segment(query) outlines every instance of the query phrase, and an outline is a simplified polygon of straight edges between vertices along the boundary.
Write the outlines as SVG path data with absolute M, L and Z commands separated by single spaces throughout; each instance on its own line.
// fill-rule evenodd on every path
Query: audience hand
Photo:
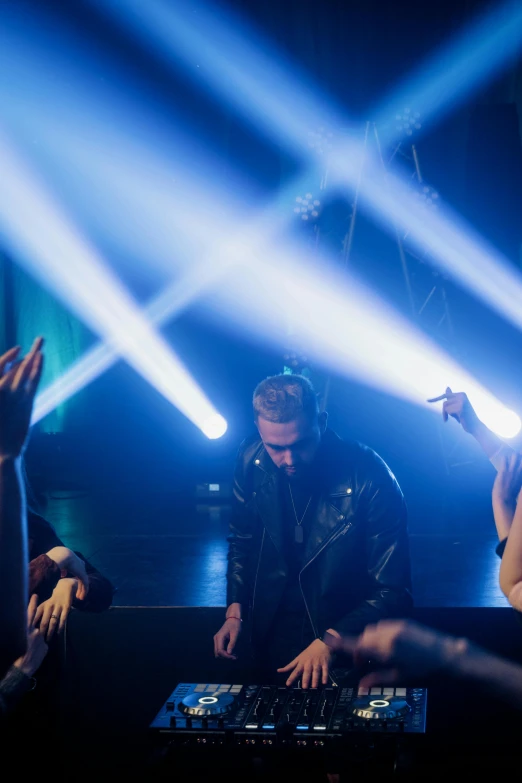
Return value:
M 280 673 L 292 672 L 286 681 L 286 685 L 290 686 L 301 677 L 301 685 L 303 689 L 307 689 L 311 685 L 312 688 L 317 688 L 320 684 L 327 685 L 329 669 L 332 656 L 332 651 L 328 645 L 320 639 L 316 639 L 292 661 L 288 665 L 277 670 Z
M 44 636 L 35 624 L 38 604 L 38 599 L 36 595 L 33 595 L 30 600 L 27 611 L 28 621 L 27 650 L 25 654 L 14 662 L 14 666 L 20 670 L 28 677 L 33 677 L 41 665 L 48 652 L 48 646 L 45 640 Z
M 62 578 L 57 583 L 50 598 L 40 604 L 37 610 L 35 620 L 35 625 L 38 625 L 41 633 L 48 643 L 56 632 L 61 635 L 65 627 L 67 618 L 77 594 L 79 583 L 76 578 Z
M 73 575 L 77 579 L 78 583 L 77 591 L 75 597 L 79 600 L 84 600 L 87 595 L 89 588 L 89 579 L 86 571 L 85 564 L 72 550 L 64 546 L 57 546 L 47 552 L 47 556 L 57 564 L 61 570 Z
M 41 351 L 43 339 L 37 337 L 28 355 L 23 360 L 18 360 L 19 348 L 13 348 L 0 357 L 0 457 L 17 458 L 22 453 L 29 429 L 34 397 L 40 380 L 43 367 L 43 355 Z M 6 372 L 6 366 L 14 363 Z
M 369 662 L 377 668 L 363 676 L 360 682 L 361 687 L 402 684 L 406 681 L 414 680 L 418 682 L 422 678 L 451 665 L 452 661 L 467 650 L 467 641 L 450 637 L 411 622 L 399 621 L 382 621 L 376 625 L 368 626 L 359 637 L 343 637 L 339 639 L 331 638 L 328 643 L 332 649 L 342 651 L 352 655 L 355 667 L 367 670 Z
M 442 412 L 444 422 L 446 422 L 450 416 L 456 419 L 467 433 L 474 434 L 480 422 L 480 421 L 467 397 L 465 393 L 461 392 L 453 393 L 450 387 L 446 387 L 445 394 L 427 400 L 428 403 L 434 403 L 444 400 Z
M 216 658 L 224 658 L 232 660 L 236 660 L 237 656 L 233 654 L 237 642 L 242 629 L 242 625 L 241 620 L 234 618 L 228 618 L 218 632 L 214 635 L 214 654 Z
M 516 505 L 518 496 L 522 487 L 522 455 L 515 452 L 508 456 L 503 457 L 501 466 L 494 481 L 493 490 L 493 501 L 513 510 Z

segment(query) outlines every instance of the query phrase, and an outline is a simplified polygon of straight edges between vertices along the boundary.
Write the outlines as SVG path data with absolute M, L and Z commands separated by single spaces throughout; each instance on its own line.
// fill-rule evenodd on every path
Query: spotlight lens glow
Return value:
M 206 419 L 201 426 L 203 433 L 210 439 L 217 439 L 223 436 L 227 430 L 228 425 L 225 419 L 219 414 L 214 414 Z
M 487 415 L 484 414 L 483 419 L 487 426 L 500 437 L 509 439 L 515 437 L 519 434 L 522 425 L 520 417 L 512 410 L 505 408 L 498 411 L 488 411 Z

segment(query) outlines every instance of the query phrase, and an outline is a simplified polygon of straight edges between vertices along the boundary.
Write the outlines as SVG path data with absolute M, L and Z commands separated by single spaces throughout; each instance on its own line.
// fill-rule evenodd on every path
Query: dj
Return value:
M 280 375 L 267 378 L 256 387 L 253 399 L 255 421 L 259 434 L 246 440 L 240 447 L 235 470 L 233 507 L 228 557 L 226 621 L 214 638 L 215 657 L 236 660 L 234 652 L 244 621 L 249 620 L 254 655 L 267 678 L 276 671 L 285 675 L 287 686 L 300 679 L 303 689 L 328 683 L 333 654 L 323 639 L 323 635 L 358 634 L 381 618 L 405 616 L 411 606 L 409 557 L 405 503 L 398 483 L 382 459 L 367 446 L 341 440 L 327 425 L 327 413 L 319 412 L 316 395 L 309 380 L 300 375 Z

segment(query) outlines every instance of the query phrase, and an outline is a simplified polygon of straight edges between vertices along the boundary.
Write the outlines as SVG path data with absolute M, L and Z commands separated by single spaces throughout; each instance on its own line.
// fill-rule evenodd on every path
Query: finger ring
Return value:
M 58 616 L 53 614 L 52 616 L 51 614 L 51 619 L 56 619 L 56 620 L 60 618 Z

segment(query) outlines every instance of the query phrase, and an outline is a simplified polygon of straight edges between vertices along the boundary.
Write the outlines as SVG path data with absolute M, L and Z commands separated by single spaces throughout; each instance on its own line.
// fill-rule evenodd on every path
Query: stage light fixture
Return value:
M 421 129 L 422 125 L 420 121 L 420 113 L 416 111 L 412 111 L 408 106 L 402 112 L 395 115 L 396 127 L 398 134 L 404 134 L 408 136 L 412 136 L 414 132 Z

